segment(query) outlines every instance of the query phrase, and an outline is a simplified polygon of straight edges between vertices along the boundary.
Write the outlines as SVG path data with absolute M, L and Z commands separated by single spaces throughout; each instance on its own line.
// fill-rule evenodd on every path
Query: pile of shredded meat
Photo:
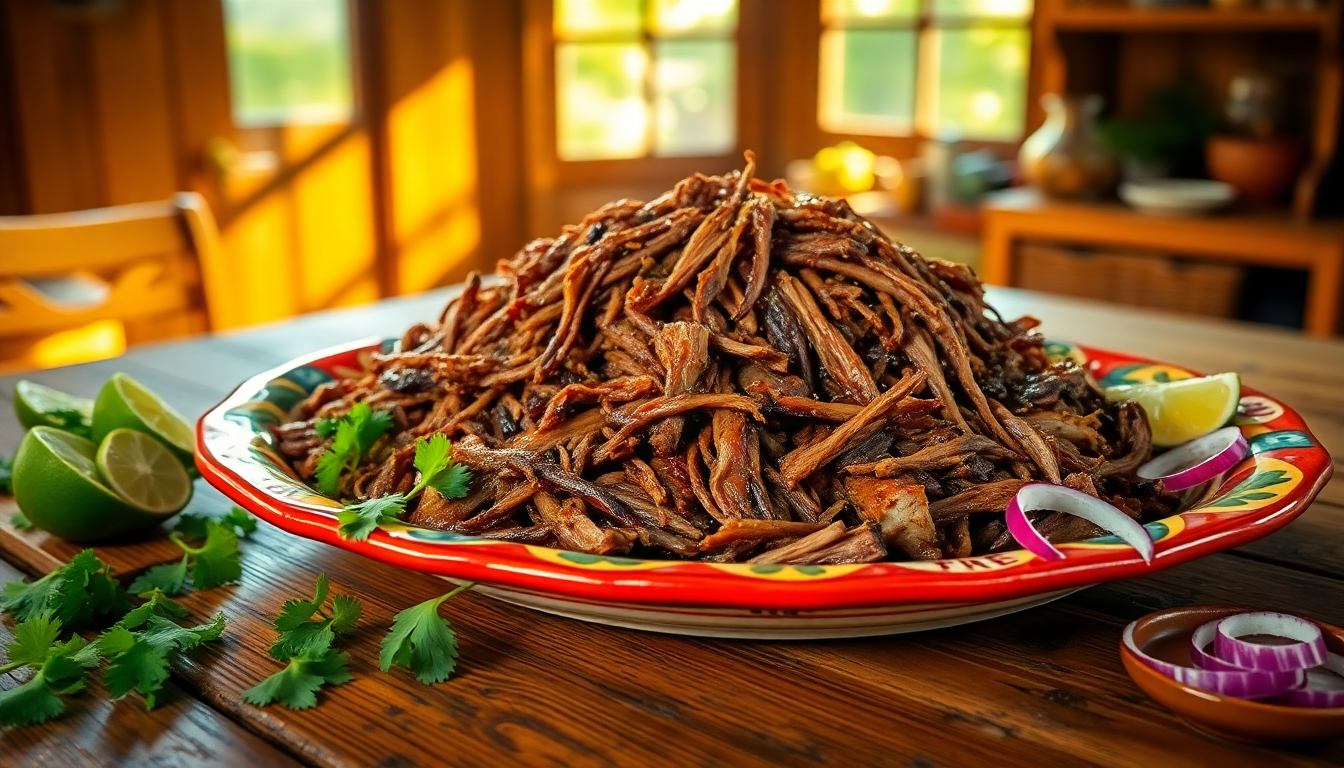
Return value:
M 1050 362 L 1031 317 L 1006 322 L 983 301 L 982 288 L 969 267 L 923 257 L 890 240 L 841 200 L 816 197 L 753 178 L 754 158 L 748 152 L 745 170 L 722 176 L 692 175 L 652 202 L 622 200 L 606 205 L 557 236 L 530 242 L 487 282 L 474 274 L 436 322 L 412 326 L 392 354 L 377 357 L 368 376 L 325 384 L 298 406 L 274 437 L 296 471 L 309 481 L 328 442 L 313 429 L 316 418 L 341 416 L 359 401 L 389 412 L 395 424 L 340 486 L 342 498 L 360 500 L 408 490 L 416 481 L 412 460 L 416 439 L 439 431 L 454 440 L 453 458 L 475 471 L 469 496 L 450 500 L 429 489 L 407 509 L 407 522 L 424 527 L 587 552 L 739 562 L 817 564 L 959 557 L 1016 548 L 1001 515 L 1008 502 L 1027 482 L 1059 483 L 1099 496 L 1142 521 L 1171 514 L 1177 499 L 1133 472 L 1151 453 L 1146 415 L 1135 402 L 1108 403 L 1087 373 L 1069 361 Z M 1036 526 L 1055 543 L 1098 535 L 1091 523 L 1060 513 L 1041 512 Z

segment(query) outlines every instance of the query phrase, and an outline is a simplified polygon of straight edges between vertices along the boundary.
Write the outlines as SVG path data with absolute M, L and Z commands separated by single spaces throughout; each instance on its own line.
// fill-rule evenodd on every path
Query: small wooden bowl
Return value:
M 1233 741 L 1261 745 L 1325 740 L 1344 736 L 1344 708 L 1316 709 L 1276 705 L 1224 696 L 1183 685 L 1151 669 L 1122 644 L 1121 655 L 1125 669 L 1140 689 L 1198 730 Z M 1189 642 L 1193 631 L 1204 623 L 1248 610 L 1229 606 L 1185 606 L 1152 613 L 1138 620 L 1134 633 L 1135 644 L 1146 653 L 1159 659 L 1190 666 Z M 1344 629 L 1314 621 L 1322 630 L 1331 652 L 1344 654 Z

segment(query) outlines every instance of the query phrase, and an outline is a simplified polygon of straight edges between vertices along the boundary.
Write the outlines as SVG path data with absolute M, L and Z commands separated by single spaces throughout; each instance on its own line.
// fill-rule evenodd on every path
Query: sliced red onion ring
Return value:
M 1279 672 L 1248 670 L 1209 670 L 1183 666 L 1163 661 L 1144 653 L 1134 640 L 1133 633 L 1136 622 L 1132 622 L 1124 629 L 1123 640 L 1124 646 L 1143 663 L 1155 671 L 1176 681 L 1194 688 L 1231 697 L 1253 699 L 1273 697 L 1304 684 L 1307 674 L 1302 670 Z
M 1220 429 L 1167 451 L 1140 466 L 1136 473 L 1139 477 L 1152 480 L 1162 480 L 1167 491 L 1179 491 L 1199 485 L 1234 467 L 1249 451 L 1249 445 L 1239 427 L 1232 426 Z
M 1312 708 L 1331 708 L 1344 707 L 1344 657 L 1337 654 L 1329 653 L 1325 662 L 1319 667 L 1307 671 L 1304 684 L 1286 691 L 1275 698 L 1273 703 Z
M 1065 556 L 1036 530 L 1027 516 L 1028 511 L 1046 510 L 1063 512 L 1080 517 L 1112 533 L 1138 551 L 1146 563 L 1151 563 L 1154 552 L 1154 545 L 1147 531 L 1126 513 L 1103 500 L 1065 486 L 1039 483 L 1024 486 L 1008 504 L 1005 514 L 1008 529 L 1016 541 L 1029 551 L 1046 560 L 1061 560 Z
M 1311 668 L 1321 665 L 1326 660 L 1327 651 L 1321 630 L 1317 625 L 1300 617 L 1274 612 L 1263 611 L 1236 614 L 1217 621 L 1214 639 L 1214 653 L 1221 660 L 1244 668 L 1268 671 L 1286 671 Z M 1296 642 L 1282 645 L 1269 645 L 1251 642 L 1241 638 L 1248 635 L 1265 635 L 1289 639 Z
M 1192 633 L 1190 653 L 1194 666 L 1200 669 L 1219 671 L 1254 671 L 1222 659 L 1208 650 L 1212 646 L 1218 625 L 1223 619 L 1219 619 L 1202 624 Z

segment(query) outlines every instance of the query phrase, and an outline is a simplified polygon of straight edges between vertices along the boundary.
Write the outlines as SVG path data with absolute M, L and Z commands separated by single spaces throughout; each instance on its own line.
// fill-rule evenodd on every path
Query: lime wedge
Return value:
M 178 458 L 160 441 L 146 434 L 128 429 L 117 429 L 109 433 L 98 448 L 95 459 L 97 467 L 105 483 L 126 501 L 144 512 L 157 515 L 171 514 L 184 508 L 192 496 L 192 482 Z
M 1111 401 L 1134 400 L 1144 407 L 1152 431 L 1153 445 L 1161 447 L 1169 447 L 1183 444 L 1229 424 L 1235 416 L 1240 398 L 1241 387 L 1238 373 L 1224 373 L 1211 376 L 1167 382 L 1157 382 L 1106 388 L 1105 395 Z
M 97 446 L 86 438 L 47 426 L 37 426 L 26 434 L 14 458 L 13 471 L 13 490 L 17 505 L 34 526 L 67 540 L 78 542 L 99 540 L 149 528 L 165 520 L 170 515 L 147 512 L 129 503 L 100 480 L 95 459 Z
M 94 402 L 86 398 L 76 397 L 28 380 L 21 380 L 16 384 L 13 405 L 18 420 L 23 427 L 29 429 L 39 426 L 50 426 L 89 437 Z
M 92 438 L 100 443 L 114 429 L 130 429 L 150 435 L 164 442 L 186 466 L 194 469 L 194 435 L 191 427 L 185 419 L 148 389 L 122 372 L 112 375 L 99 392 L 93 407 Z

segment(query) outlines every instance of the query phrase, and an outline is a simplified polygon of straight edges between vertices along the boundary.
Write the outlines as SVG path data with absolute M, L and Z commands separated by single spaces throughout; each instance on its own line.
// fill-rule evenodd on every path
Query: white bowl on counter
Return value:
M 1213 212 L 1229 204 L 1236 197 L 1236 190 L 1231 185 L 1217 181 L 1193 179 L 1158 179 L 1147 181 L 1122 183 L 1119 188 L 1119 197 L 1128 205 L 1143 212 L 1160 215 L 1198 215 Z

